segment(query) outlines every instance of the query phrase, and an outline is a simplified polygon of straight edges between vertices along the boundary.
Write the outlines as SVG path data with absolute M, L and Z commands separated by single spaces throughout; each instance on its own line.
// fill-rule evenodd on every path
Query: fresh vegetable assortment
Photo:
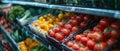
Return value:
M 7 14 L 7 18 L 11 20 L 15 20 L 16 17 L 17 19 L 17 17 L 22 15 L 25 11 L 25 9 L 21 6 L 15 6 L 11 8 L 11 9 Z
M 7 17 L 5 18 L 12 20 L 13 21 L 17 19 L 15 18 L 21 17 L 19 21 L 21 22 L 25 21 L 24 22 L 29 18 L 32 17 L 31 14 L 31 9 L 26 10 L 21 6 L 13 6 L 13 8 L 12 6 L 10 10 L 7 14 Z
M 15 28 L 16 29 L 11 32 L 13 33 L 10 33 L 10 35 L 14 41 L 18 43 L 19 42 L 24 40 L 28 37 L 22 30 Z
M 27 38 L 26 40 L 19 43 L 19 48 L 20 46 L 21 51 L 49 51 L 46 47 L 42 46 L 37 40 L 31 38 Z
M 5 27 L 5 30 L 9 33 L 11 34 L 9 34 L 16 42 L 20 42 L 20 41 L 25 39 L 26 37 L 26 36 L 23 31 L 22 31 L 16 27 L 14 26 L 13 28 L 13 24 L 9 21 L 4 18 L 6 17 L 0 17 L 0 27 L 1 25 L 4 29 Z
M 3 48 L 3 51 L 12 51 L 12 49 L 9 43 L 5 38 L 1 32 L 0 33 L 0 46 L 4 47 Z
M 71 34 L 73 37 L 71 39 L 66 42 L 65 41 L 65 45 L 69 47 L 71 49 L 75 51 L 103 51 L 109 46 L 115 42 L 116 40 L 120 38 L 120 21 L 116 19 L 108 18 L 102 18 L 97 25 L 92 28 L 88 29 L 87 29 L 83 32 L 74 36 L 72 34 L 85 27 L 86 27 L 87 24 L 92 22 L 92 20 L 96 20 L 94 18 L 90 17 L 90 15 L 83 14 L 79 14 L 73 15 L 75 14 L 68 12 L 64 12 L 66 13 L 60 12 L 57 16 L 53 15 L 58 13 L 53 13 L 45 14 L 49 12 L 49 11 L 53 12 L 53 9 L 52 11 L 50 10 L 46 10 L 48 11 L 41 14 L 42 16 L 39 17 L 38 20 L 34 21 L 32 24 L 32 26 L 36 28 L 39 31 L 44 34 L 47 34 L 48 32 L 48 36 L 49 36 L 54 39 L 55 39 L 60 42 L 63 42 L 65 38 L 69 37 Z M 19 47 L 21 51 L 49 51 L 46 47 L 42 46 L 37 40 L 30 38 L 28 38 L 24 32 L 15 27 L 12 27 L 12 24 L 7 20 L 3 17 L 0 17 L 0 26 L 3 26 L 7 31 L 8 33 L 9 31 L 10 35 L 16 43 L 19 43 Z M 19 19 L 19 21 L 24 22 L 33 15 L 31 15 L 31 11 L 30 9 L 26 10 L 21 6 L 15 6 L 10 8 L 12 10 L 7 13 L 7 17 L 5 17 L 13 21 L 18 17 L 19 17 L 20 15 L 21 19 Z M 4 46 L 4 44 L 8 44 L 7 43 L 3 43 L 3 46 L 6 48 L 4 50 L 8 49 L 8 51 L 10 51 L 10 47 L 9 45 Z M 118 47 L 114 50 L 119 50 L 119 47 Z M 2 39 L 0 36 L 0 40 Z M 69 21 L 66 20 L 70 19 L 69 20 Z
M 120 24 L 119 20 L 117 20 L 106 18 L 102 18 L 98 24 L 94 27 L 86 30 L 82 33 L 78 34 L 72 38 L 74 38 L 74 40 L 69 40 L 69 41 L 65 43 L 68 47 L 74 49 L 76 51 L 91 51 L 89 50 L 98 51 L 103 51 L 109 46 L 115 42 L 119 37 L 120 39 Z
M 50 13 L 51 14 L 43 15 L 45 16 L 40 16 L 38 20 L 36 21 L 34 21 L 36 22 L 32 24 L 32 26 L 37 28 L 38 30 L 39 31 L 43 33 L 44 35 L 46 33 L 60 22 L 64 22 L 70 17 L 67 17 L 71 15 L 66 15 L 71 13 L 62 14 L 64 13 L 59 13 L 58 16 L 54 16 L 54 15 Z
M 61 22 L 57 25 L 59 25 L 59 27 L 56 27 L 49 31 L 49 36 L 58 40 L 59 41 L 60 41 L 67 37 L 71 34 L 76 32 L 82 28 L 86 26 L 89 21 L 90 20 L 92 19 L 88 16 L 90 15 L 85 15 L 83 16 L 72 16 L 68 22 L 68 23 L 65 24 Z

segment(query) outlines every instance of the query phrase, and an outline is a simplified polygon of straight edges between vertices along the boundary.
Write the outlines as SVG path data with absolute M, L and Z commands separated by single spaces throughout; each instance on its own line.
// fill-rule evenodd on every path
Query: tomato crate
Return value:
M 57 40 L 47 35 L 46 36 L 47 40 L 49 41 L 51 45 L 54 45 L 57 49 L 62 50 L 61 42 L 60 42 Z
M 25 39 L 25 40 L 18 43 L 19 51 L 28 50 L 38 49 L 38 50 L 42 49 L 39 47 L 43 47 L 46 48 L 47 51 L 49 51 L 48 47 L 47 47 L 42 43 L 38 40 L 36 36 L 32 36 L 34 37 L 29 37 Z M 23 47 L 23 45 L 24 45 L 24 46 Z M 29 46 L 28 47 L 28 45 L 29 45 Z M 31 47 L 32 47 L 32 48 L 31 49 Z M 36 47 L 37 47 L 37 48 L 36 49 Z M 24 48 L 25 48 L 25 49 L 24 50 Z
M 36 18 L 38 19 L 33 20 L 33 22 L 29 24 L 29 28 L 35 33 L 37 33 L 35 34 L 44 38 L 46 38 L 46 34 L 47 35 L 49 30 L 57 26 L 59 22 L 61 22 L 66 23 L 69 19 L 69 17 L 64 17 L 66 18 L 62 17 L 58 18 L 59 17 L 54 16 L 51 14 L 47 14 L 39 17 Z M 64 18 L 64 19 L 63 20 L 63 18 Z M 59 21 L 59 19 L 60 19 L 60 20 Z
M 70 35 L 67 39 L 66 37 L 66 41 L 62 43 L 62 48 L 67 51 L 73 51 L 75 50 L 71 48 L 67 46 L 66 47 L 66 43 L 69 41 L 74 40 L 75 35 L 76 35 L 83 32 L 85 30 L 89 28 L 93 27 L 97 24 L 99 20 L 97 20 L 89 24 L 84 28 L 75 33 L 71 36 Z
M 32 32 L 41 37 L 43 37 L 44 40 L 45 38 L 45 34 L 46 34 L 48 33 L 43 33 L 37 29 L 37 28 L 32 26 L 32 24 L 36 22 L 39 18 L 39 16 L 35 16 L 33 19 L 33 21 L 28 23 L 28 27 Z
M 48 41 L 52 42 L 54 46 L 55 46 L 61 49 L 63 49 L 61 48 L 61 45 L 64 42 L 70 39 L 69 38 L 80 31 L 80 30 L 83 30 L 89 27 L 89 26 L 91 26 L 91 25 L 89 25 L 90 23 L 97 22 L 97 20 L 100 20 L 95 18 L 95 17 L 93 17 L 88 19 L 88 22 L 84 25 L 84 27 L 81 27 L 81 28 L 78 25 L 76 25 L 76 28 L 78 26 L 78 28 L 80 28 L 80 29 L 77 30 L 76 31 L 74 31 L 73 32 L 70 30 L 70 32 L 66 34 L 64 37 L 59 38 L 60 36 L 58 36 L 59 34 L 65 34 L 65 33 L 62 32 L 67 32 L 67 30 L 69 30 L 69 28 L 68 29 L 66 28 L 64 26 L 62 27 L 61 23 L 60 25 L 58 25 L 58 27 L 55 27 L 49 31 L 48 35 L 46 37 L 48 39 Z M 66 25 L 70 24 L 70 21 L 71 19 L 67 23 L 64 24 L 67 27 Z M 54 35 L 52 36 L 52 33 L 54 33 Z M 75 18 L 72 18 L 72 19 L 75 19 Z M 60 28 L 62 28 L 61 30 Z M 88 27 L 85 26 L 88 26 Z M 57 34 L 55 35 L 55 34 Z M 69 34 L 67 35 L 67 34 Z M 73 26 L 74 27 L 74 26 Z M 64 30 L 64 31 L 63 31 Z M 56 37 L 55 36 L 56 36 Z M 57 36 L 58 36 L 58 37 Z
M 72 36 L 70 37 L 69 38 L 66 42 L 62 43 L 62 48 L 66 50 L 67 51 L 84 51 L 82 50 L 87 51 L 97 51 L 99 49 L 101 51 L 109 51 L 116 43 L 117 42 L 119 41 L 120 36 L 119 32 L 120 32 L 119 30 L 120 26 L 119 28 L 120 23 L 119 20 L 115 19 L 107 18 L 103 18 L 101 19 L 96 21 L 92 23 L 87 25 L 84 29 L 80 30 Z

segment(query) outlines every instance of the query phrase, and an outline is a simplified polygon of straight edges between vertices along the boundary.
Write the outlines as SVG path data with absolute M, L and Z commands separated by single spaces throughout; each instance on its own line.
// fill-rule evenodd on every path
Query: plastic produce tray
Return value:
M 67 39 L 68 40 L 62 43 L 62 48 L 66 51 L 75 51 L 75 50 L 71 48 L 66 45 L 67 42 L 70 41 L 74 40 L 74 38 L 76 35 L 84 32 L 84 30 L 92 28 L 98 24 L 100 20 L 100 19 L 93 22 L 92 23 L 87 25 L 84 29 L 82 29 L 77 32 L 72 36 Z M 118 45 L 116 44 L 120 43 L 120 39 L 117 39 L 116 41 L 106 48 L 105 49 L 104 51 L 111 51 L 114 47 L 114 45 Z
M 62 43 L 62 48 L 67 51 L 75 51 L 73 49 L 68 47 L 67 45 L 66 47 L 66 43 L 71 40 L 73 40 L 74 36 L 78 34 L 83 32 L 84 30 L 94 27 L 96 24 L 97 26 L 97 22 L 98 23 L 100 19 L 94 21 L 93 22 L 88 24 L 89 25 L 85 25 L 87 26 L 75 33 L 73 34 L 75 35 L 73 35 L 69 37 L 68 37 L 66 41 Z
M 53 43 L 54 46 L 59 49 L 62 49 L 62 43 L 63 43 L 69 40 L 70 38 L 71 37 L 79 32 L 79 31 L 84 30 L 92 26 L 96 25 L 96 21 L 97 22 L 101 19 L 95 19 L 93 22 L 92 19 L 90 19 L 86 26 L 82 28 L 77 32 L 74 32 L 67 37 L 65 38 L 61 41 L 56 40 L 55 38 L 51 37 L 48 35 L 45 37 L 52 43 Z
M 28 26 L 30 29 L 32 31 L 37 35 L 41 37 L 46 38 L 46 36 L 48 33 L 49 32 L 44 33 L 39 30 L 38 29 L 37 27 L 33 27 L 32 24 L 36 22 L 39 18 L 38 17 L 40 16 L 35 16 L 37 17 L 30 19 L 34 21 L 27 21 L 30 22 L 26 24 L 30 24 Z M 63 22 L 64 23 L 65 23 L 69 21 L 69 19 L 68 19 Z M 56 27 L 57 27 L 57 25 L 53 26 Z

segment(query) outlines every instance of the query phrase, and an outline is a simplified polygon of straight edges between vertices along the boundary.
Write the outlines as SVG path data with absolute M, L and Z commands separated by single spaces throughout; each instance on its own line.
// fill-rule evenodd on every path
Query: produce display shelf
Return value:
M 39 34 L 35 35 L 37 34 L 35 33 L 29 29 L 29 26 L 25 26 L 20 24 L 23 23 L 18 21 L 20 20 L 16 19 L 16 22 L 12 22 L 13 24 L 17 26 L 17 27 L 21 29 L 22 28 L 24 32 L 28 32 L 26 33 L 28 34 L 37 40 L 42 43 L 42 45 L 49 49 L 51 51 L 60 51 L 58 49 L 53 46 L 50 45 L 50 41 L 49 43 L 46 39 L 43 39 L 44 37 L 37 35 Z M 37 17 L 31 19 L 33 19 L 33 20 L 37 18 Z M 29 20 L 29 22 L 30 22 L 30 21 Z
M 33 2 L 17 1 L 13 1 L 3 0 L 0 2 L 5 3 L 18 4 L 23 5 L 27 5 L 40 7 L 49 8 L 58 9 L 68 11 L 74 12 L 78 12 L 88 14 L 100 16 L 104 16 L 114 18 L 120 19 L 120 15 L 119 17 L 120 13 L 120 11 L 116 10 L 100 9 L 92 8 L 76 7 L 68 6 L 54 5 L 46 4 Z
M 25 29 L 31 33 L 31 34 L 36 35 L 34 37 L 43 44 L 44 44 L 44 46 L 48 48 L 52 51 L 58 51 L 60 50 L 55 47 L 51 45 L 53 45 L 53 44 L 47 40 L 44 36 L 40 35 L 40 33 L 38 32 L 33 31 L 29 29 L 30 30 Z M 31 31 L 32 32 L 30 32 L 30 31 Z
M 19 51 L 19 49 L 16 43 L 9 34 L 2 26 L 0 26 L 0 30 L 5 36 L 9 41 L 11 43 L 13 50 L 18 51 Z

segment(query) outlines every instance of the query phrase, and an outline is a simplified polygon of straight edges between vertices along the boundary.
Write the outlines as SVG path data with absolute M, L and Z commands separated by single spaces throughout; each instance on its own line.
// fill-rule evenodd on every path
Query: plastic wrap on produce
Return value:
M 43 36 L 41 37 L 46 37 L 46 35 L 44 35 L 48 33 L 46 33 L 44 34 L 37 30 L 37 28 L 32 26 L 33 25 L 29 25 L 30 29 L 38 35 Z

